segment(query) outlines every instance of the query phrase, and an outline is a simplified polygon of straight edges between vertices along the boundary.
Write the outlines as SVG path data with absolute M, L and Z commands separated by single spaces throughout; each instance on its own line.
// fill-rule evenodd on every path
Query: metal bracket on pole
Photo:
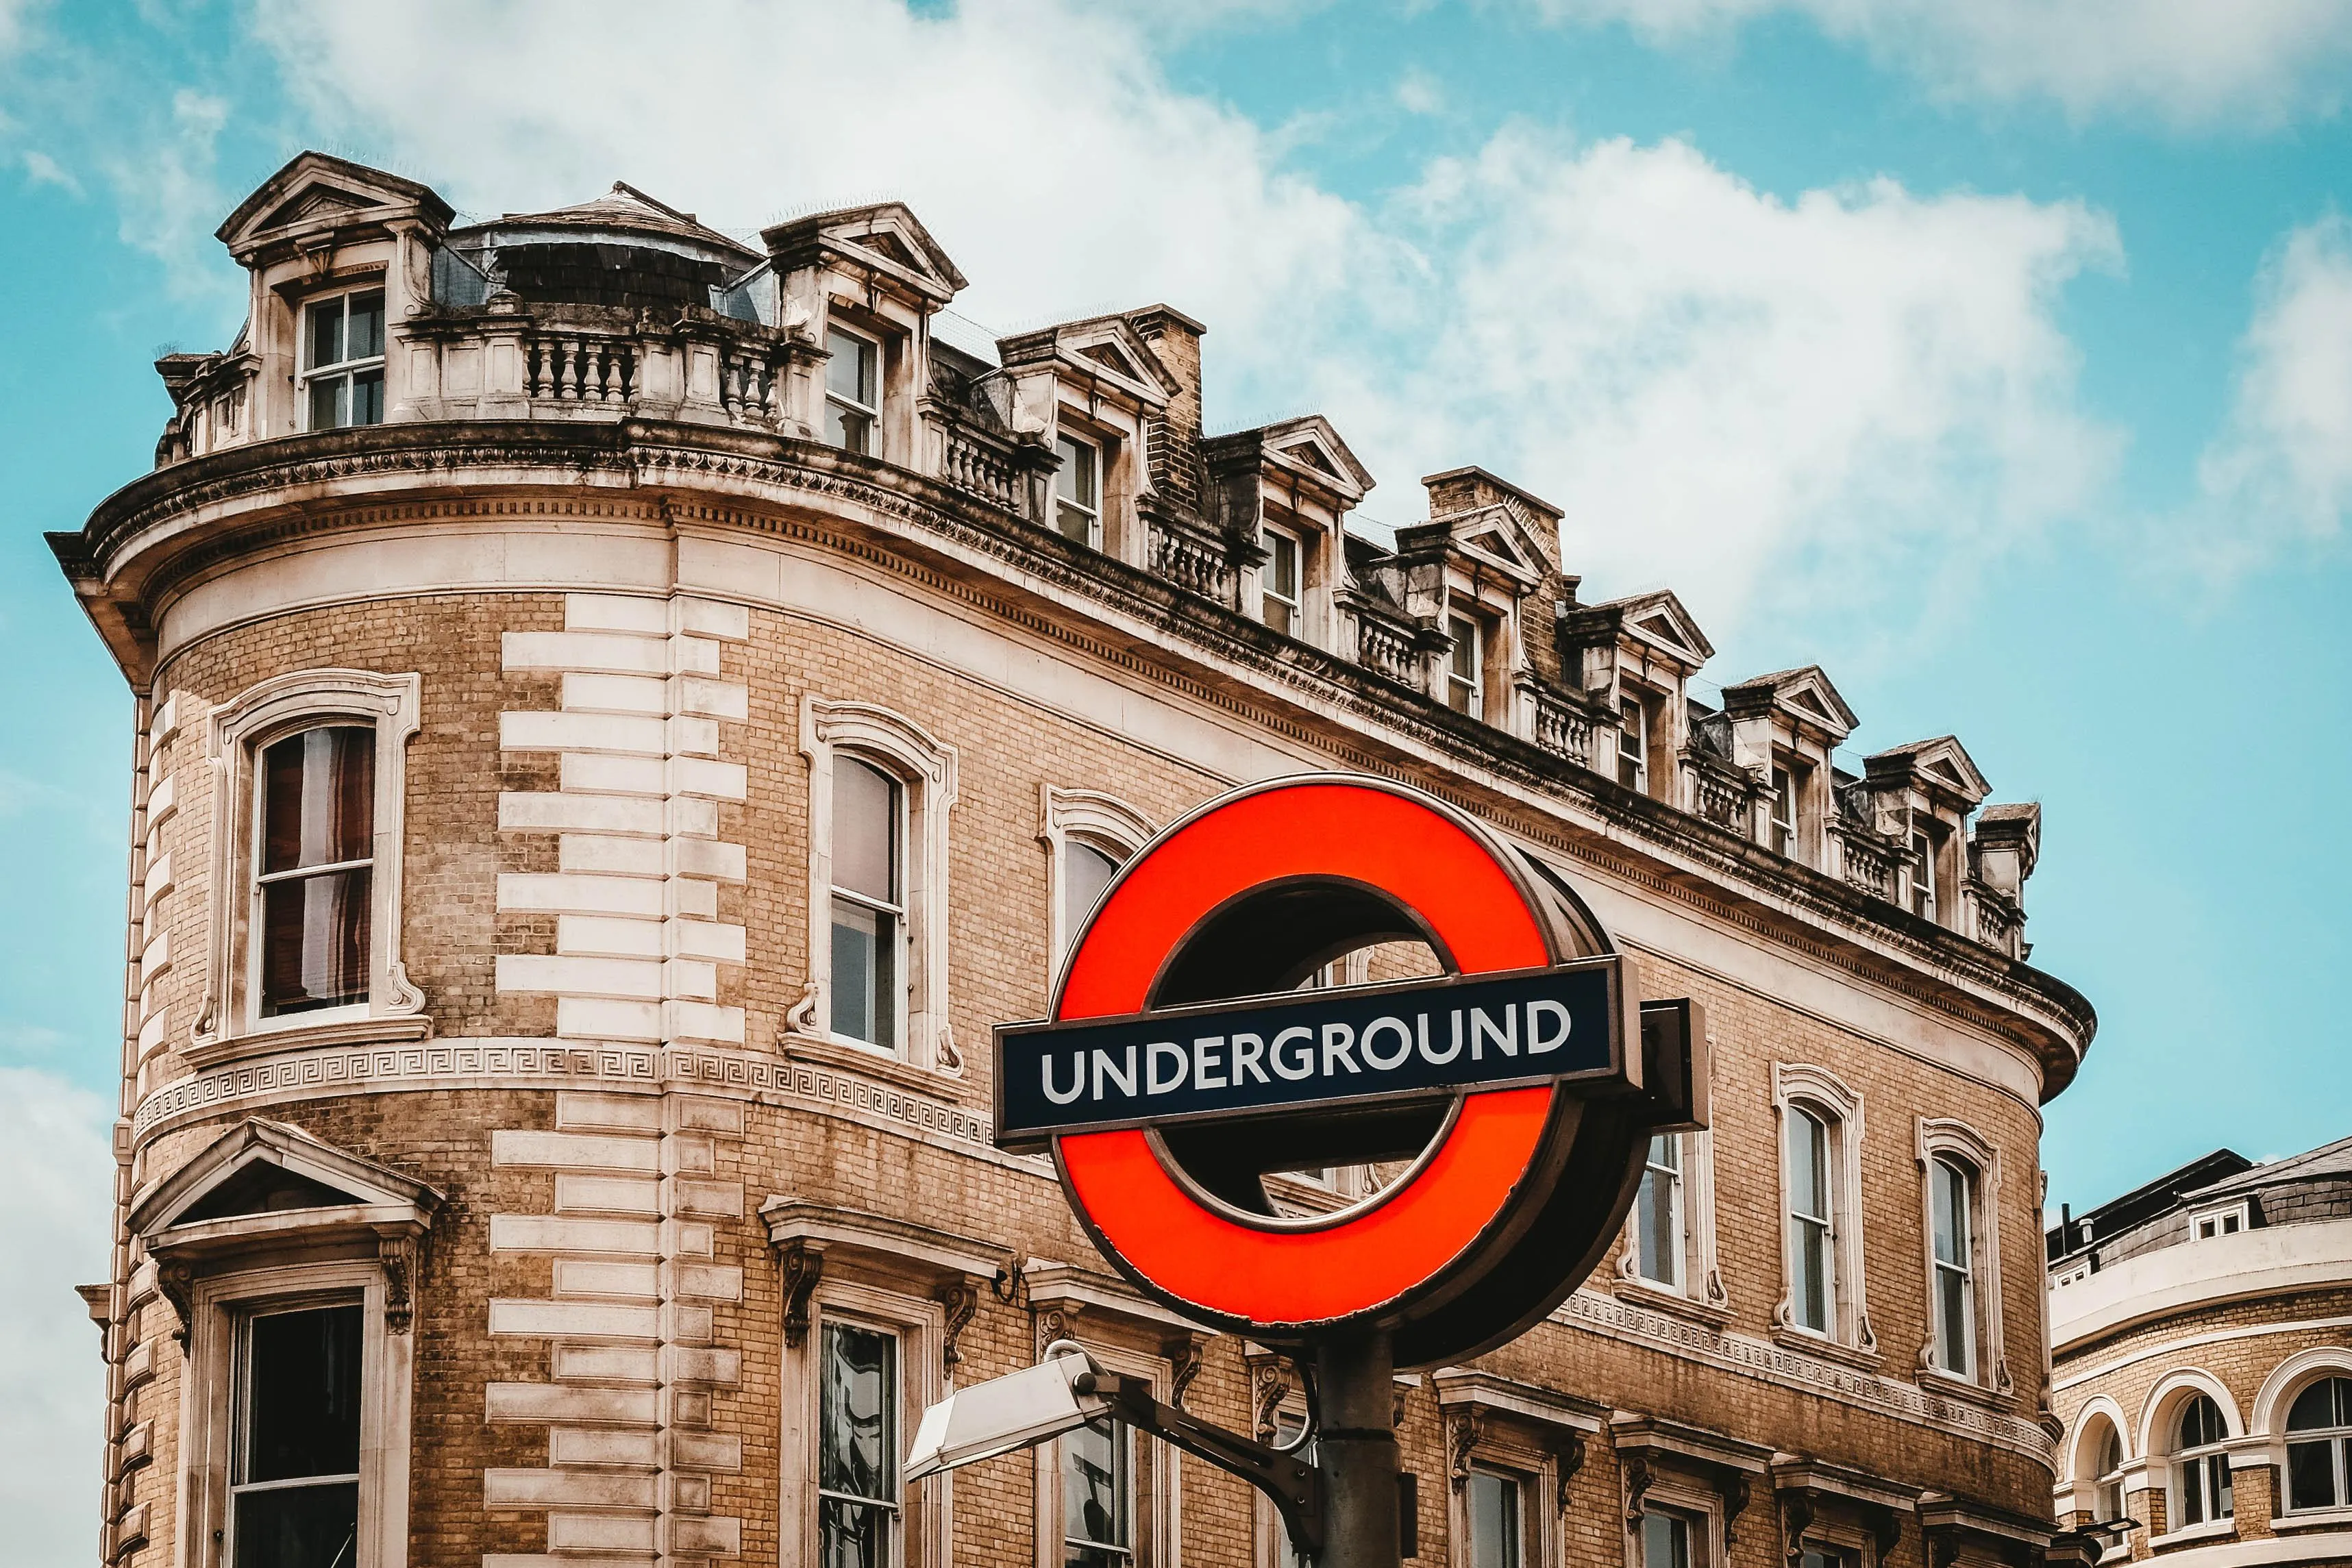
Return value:
M 1245 1480 L 1266 1494 L 1279 1514 L 1296 1549 L 1309 1556 L 1320 1554 L 1324 1542 L 1324 1482 L 1317 1469 L 1292 1456 L 1202 1420 L 1152 1397 L 1148 1382 L 1105 1371 L 1080 1375 L 1075 1385 L 1083 1392 L 1096 1393 L 1108 1401 L 1118 1419 Z

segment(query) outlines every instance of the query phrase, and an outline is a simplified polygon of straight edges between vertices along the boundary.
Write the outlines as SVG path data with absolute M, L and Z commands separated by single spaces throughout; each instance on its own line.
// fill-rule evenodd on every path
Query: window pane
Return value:
M 890 1335 L 829 1323 L 824 1336 L 819 1470 L 820 1490 L 885 1501 L 895 1501 L 895 1343 Z
M 1297 541 L 1286 535 L 1269 533 L 1267 537 L 1271 551 L 1268 567 L 1273 591 L 1285 600 L 1296 601 L 1299 588 L 1299 549 Z
M 234 1524 L 236 1568 L 352 1568 L 356 1552 L 358 1487 L 355 1482 L 241 1493 L 236 1500 Z
M 237 1480 L 240 1484 L 305 1477 L 351 1475 L 359 1470 L 362 1308 L 352 1305 L 258 1315 L 248 1321 L 242 1446 Z
M 833 782 L 833 885 L 887 904 L 898 904 L 898 847 L 901 791 L 898 782 L 870 765 L 847 756 L 835 759 Z
M 1056 451 L 1061 461 L 1055 482 L 1056 495 L 1090 509 L 1097 505 L 1097 450 L 1093 445 L 1065 436 L 1057 437 Z
M 2335 1442 L 2290 1443 L 2287 1449 L 2288 1506 L 2293 1509 L 2325 1508 L 2337 1506 L 2335 1468 Z
M 2209 1397 L 2200 1395 L 2193 1397 L 2184 1409 L 2180 1420 L 2179 1447 L 2184 1450 L 2222 1440 L 2224 1430 L 2218 1408 Z
M 2214 1455 L 2202 1461 L 2207 1469 L 2210 1490 L 2218 1500 L 2213 1511 L 2215 1518 L 2228 1518 L 2234 1512 L 2232 1481 L 2226 1455 Z
M 1519 1487 L 1516 1481 L 1485 1471 L 1473 1471 L 1466 1489 L 1471 1568 L 1518 1568 L 1520 1552 Z
M 1642 1568 L 1689 1568 L 1689 1528 L 1686 1521 L 1676 1515 L 1652 1512 L 1644 1515 L 1642 1523 Z
M 1452 673 L 1457 678 L 1465 680 L 1474 679 L 1477 671 L 1478 632 L 1475 623 L 1465 618 L 1454 617 L 1449 620 L 1448 632 L 1453 643 L 1450 656 Z
M 1826 1229 L 1813 1221 L 1795 1220 L 1795 1277 L 1792 1292 L 1792 1309 L 1801 1326 L 1818 1332 L 1830 1332 L 1830 1264 Z
M 380 292 L 352 296 L 345 335 L 345 358 L 353 361 L 382 357 L 384 352 L 384 298 Z
M 871 455 L 872 419 L 866 415 L 828 402 L 824 418 L 824 439 L 830 444 L 845 450 L 864 455 Z
M 1964 1268 L 1969 1267 L 1969 1180 L 1967 1175 L 1950 1163 L 1939 1159 L 1931 1164 L 1935 1256 L 1938 1261 Z
M 2347 1396 L 2352 1396 L 2352 1380 L 2330 1378 L 2315 1382 L 2301 1392 L 2292 1404 L 2287 1423 L 2289 1431 L 2318 1430 L 2347 1424 Z
M 1083 545 L 1093 545 L 1096 519 L 1093 515 L 1066 501 L 1056 504 L 1056 530 L 1074 542 Z
M 1110 856 L 1090 845 L 1076 841 L 1066 843 L 1063 870 L 1064 892 L 1064 925 L 1066 942 L 1075 939 L 1080 924 L 1088 916 L 1115 873 L 1118 864 Z
M 1129 1434 L 1120 1423 L 1100 1422 L 1078 1428 L 1063 1437 L 1065 1538 L 1077 1549 L 1088 1544 L 1124 1550 L 1131 1545 L 1129 1471 Z M 1118 1554 L 1073 1549 L 1066 1557 L 1071 1565 L 1118 1562 Z
M 1679 1179 L 1670 1172 L 1653 1168 L 1644 1172 L 1637 1200 L 1637 1269 L 1643 1277 L 1668 1285 L 1677 1285 L 1681 1280 L 1677 1243 L 1676 1208 L 1680 1200 Z
M 369 425 L 383 423 L 383 374 L 379 369 L 357 373 L 352 380 L 350 423 L 353 425 Z
M 328 430 L 344 427 L 349 422 L 347 411 L 348 377 L 331 376 L 310 382 L 309 428 L 315 430 Z
M 825 343 L 830 356 L 826 368 L 826 390 L 831 393 L 871 409 L 874 403 L 876 349 L 870 341 L 838 330 L 830 330 Z
M 309 729 L 274 743 L 263 753 L 264 827 L 261 871 L 268 873 L 366 859 L 372 854 L 374 740 L 373 730 L 353 726 Z
M 1790 1113 L 1789 1157 L 1792 1210 L 1812 1218 L 1824 1221 L 1829 1218 L 1826 1133 L 1825 1125 L 1819 1118 L 1802 1109 L 1791 1107 Z
M 834 900 L 832 920 L 832 1028 L 835 1033 L 890 1050 L 896 1050 L 898 920 L 893 916 L 837 897 Z
M 339 363 L 343 360 L 342 340 L 343 298 L 338 298 L 311 305 L 307 311 L 308 328 L 307 337 L 308 353 L 306 368 L 314 368 Z
M 1940 1267 L 1937 1272 L 1938 1330 L 1938 1359 L 1944 1370 L 1964 1375 L 1969 1374 L 1972 1337 L 1968 1284 L 1966 1276 Z
M 269 883 L 262 889 L 262 1014 L 274 1016 L 365 1000 L 369 995 L 372 871 L 362 868 Z

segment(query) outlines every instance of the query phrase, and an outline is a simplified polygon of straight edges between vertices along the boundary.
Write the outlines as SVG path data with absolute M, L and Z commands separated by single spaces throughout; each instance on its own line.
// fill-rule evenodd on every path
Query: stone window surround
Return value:
M 878 705 L 855 701 L 827 701 L 811 695 L 802 699 L 800 751 L 809 763 L 808 816 L 810 919 L 807 951 L 809 997 L 787 1026 L 806 1016 L 810 1032 L 868 1057 L 888 1057 L 867 1043 L 837 1036 L 831 1030 L 832 780 L 835 753 L 845 750 L 878 766 L 899 779 L 907 793 L 906 864 L 908 991 L 899 1061 L 958 1077 L 965 1070 L 950 1029 L 947 951 L 949 926 L 949 814 L 957 794 L 957 753 L 908 718 Z
M 1773 1459 L 1770 1478 L 1786 1560 L 1793 1568 L 1807 1543 L 1826 1547 L 1857 1568 L 1878 1568 L 1894 1555 L 1903 1532 L 1903 1515 L 1918 1513 L 1919 1493 L 1911 1487 L 1897 1487 L 1856 1469 L 1780 1455 Z
M 1601 1406 L 1475 1369 L 1448 1367 L 1431 1375 L 1444 1431 L 1447 1477 L 1447 1557 L 1455 1563 L 1469 1562 L 1467 1482 L 1474 1469 L 1504 1473 L 1521 1485 L 1521 1568 L 1536 1568 L 1557 1562 L 1562 1547 L 1560 1520 L 1567 1508 L 1569 1483 L 1584 1465 L 1589 1440 L 1601 1430 L 1605 1414 Z
M 820 1508 L 816 1456 L 822 1437 L 820 1367 L 825 1326 L 835 1322 L 885 1333 L 897 1343 L 898 1426 L 893 1459 L 898 1504 L 890 1568 L 938 1568 L 950 1562 L 950 1504 L 946 1484 L 909 1487 L 903 1479 L 904 1450 L 926 1406 L 944 1396 L 940 1362 L 947 1312 L 941 1302 L 864 1282 L 826 1277 L 806 1300 L 807 1328 L 800 1342 L 784 1351 L 781 1390 L 785 1432 L 806 1434 L 803 1441 L 786 1441 L 780 1456 L 781 1519 L 800 1532 L 798 1560 L 819 1563 Z
M 2118 1404 L 2106 1395 L 2095 1396 L 2078 1411 L 2063 1453 L 2064 1459 L 2053 1491 L 2057 1511 L 2095 1513 L 2095 1494 L 2101 1473 L 2096 1470 L 2098 1447 L 2094 1439 L 2094 1426 L 2102 1419 L 2114 1427 L 2122 1457 L 2121 1469 L 2124 1478 L 2118 1488 L 2125 1492 L 2140 1489 L 2133 1478 L 2145 1467 L 2135 1458 L 2132 1426 Z
M 213 796 L 212 862 L 205 988 L 185 1054 L 197 1067 L 264 1049 L 423 1039 L 432 1032 L 423 994 L 409 981 L 402 958 L 402 883 L 407 743 L 418 729 L 422 676 L 332 668 L 291 672 L 260 681 L 210 715 L 205 733 Z M 367 1001 L 264 1019 L 255 1010 L 259 955 L 252 938 L 252 857 L 257 832 L 254 759 L 260 747 L 283 735 L 342 719 L 367 724 L 375 735 L 371 912 L 370 998 Z
M 1630 1214 L 1622 1234 L 1616 1294 L 1668 1312 L 1696 1315 L 1718 1325 L 1728 1319 L 1731 1304 L 1721 1276 L 1717 1240 L 1712 1131 L 1679 1134 L 1684 1160 L 1682 1176 L 1684 1246 L 1683 1282 L 1679 1288 L 1666 1286 L 1640 1273 L 1635 1228 L 1638 1224 L 1638 1205 Z
M 1243 603 L 1255 606 L 1254 618 L 1269 625 L 1265 605 L 1272 595 L 1268 584 L 1272 575 L 1273 535 L 1290 540 L 1296 551 L 1297 570 L 1291 636 L 1318 647 L 1328 646 L 1330 640 L 1322 634 L 1322 606 L 1329 598 L 1322 559 L 1328 532 L 1292 512 L 1280 520 L 1260 517 L 1259 544 L 1266 553 L 1263 560 L 1244 567 Z
M 1181 1352 L 1186 1358 L 1198 1348 L 1200 1331 L 1174 1314 L 1095 1282 L 1087 1270 L 1032 1259 L 1023 1264 L 1024 1287 L 1033 1312 L 1038 1356 L 1055 1341 L 1065 1337 L 1083 1344 L 1089 1356 L 1106 1369 L 1147 1380 L 1156 1400 L 1181 1403 L 1175 1384 L 1181 1360 L 1176 1354 L 1151 1354 L 1089 1331 L 1108 1327 L 1129 1341 L 1139 1335 L 1158 1341 L 1164 1352 Z M 1151 1444 L 1150 1495 L 1134 1497 L 1135 1562 L 1143 1568 L 1177 1568 L 1181 1561 L 1181 1456 L 1167 1444 Z M 1036 1568 L 1064 1568 L 1063 1444 L 1057 1439 L 1034 1447 Z M 1150 1440 L 1130 1432 L 1129 1438 L 1139 1448 Z
M 1693 1552 L 1694 1568 L 1710 1568 L 1729 1563 L 1736 1528 L 1744 1519 L 1752 1530 L 1764 1511 L 1755 1503 L 1769 1473 L 1772 1448 L 1675 1422 L 1622 1412 L 1610 1417 L 1610 1439 L 1618 1458 L 1626 1568 L 1642 1568 L 1640 1522 L 1651 1500 L 1696 1518 L 1701 1526 Z
M 1864 1097 L 1824 1067 L 1775 1061 L 1772 1069 L 1772 1094 L 1780 1183 L 1783 1287 L 1772 1312 L 1775 1338 L 1875 1368 L 1879 1360 L 1877 1342 L 1869 1319 L 1865 1287 L 1861 1146 L 1864 1133 Z M 1793 1231 L 1786 1218 L 1792 1178 L 1788 1165 L 1788 1111 L 1797 1103 L 1822 1115 L 1830 1125 L 1835 1332 L 1827 1335 L 1799 1326 L 1793 1319 L 1794 1263 Z
M 181 1437 L 183 1518 L 178 1538 L 184 1542 L 207 1542 L 228 1528 L 228 1464 L 234 1443 L 233 1386 L 238 1327 L 245 1314 L 266 1307 L 358 1303 L 362 1307 L 362 1446 L 359 1511 L 362 1528 L 353 1568 L 404 1568 L 406 1562 L 414 1335 L 387 1329 L 385 1272 L 378 1261 L 348 1260 L 301 1264 L 246 1263 L 196 1280 L 191 1291 L 186 1387 L 198 1397 L 183 1399 Z
M 1958 1119 L 1921 1117 L 1916 1120 L 1916 1156 L 1919 1169 L 1923 1224 L 1922 1245 L 1929 1320 L 1917 1360 L 1920 1384 L 1965 1394 L 2010 1396 L 2016 1390 L 2005 1354 L 1999 1230 L 2004 1179 L 1999 1151 L 1980 1134 Z M 1946 1371 L 1937 1364 L 1933 1194 L 1931 1162 L 1940 1155 L 1950 1158 L 1971 1171 L 1970 1236 L 1975 1344 L 1971 1374 L 1965 1377 Z
M 1479 711 L 1475 716 L 1495 727 L 1527 734 L 1528 726 L 1517 724 L 1514 705 L 1518 675 L 1528 668 L 1518 630 L 1519 596 L 1513 591 L 1514 584 L 1482 574 L 1475 574 L 1449 562 L 1444 573 L 1439 612 L 1441 630 L 1450 630 L 1450 620 L 1459 616 L 1478 629 L 1477 668 Z M 1430 694 L 1441 706 L 1448 703 L 1451 664 L 1447 654 L 1429 662 L 1433 679 Z
M 1096 449 L 1096 501 L 1091 548 L 1132 563 L 1141 555 L 1135 546 L 1134 502 L 1147 486 L 1143 474 L 1142 413 L 1129 409 L 1125 398 L 1107 398 L 1065 382 L 1058 382 L 1053 437 L 1066 436 Z M 1048 514 L 1058 532 L 1058 507 Z M 1106 410 L 1115 410 L 1123 419 L 1106 418 Z
M 1049 977 L 1057 976 L 1074 933 L 1066 929 L 1063 891 L 1067 844 L 1075 838 L 1113 852 L 1123 865 L 1159 831 L 1147 815 L 1113 794 L 1090 789 L 1060 787 L 1042 784 L 1039 840 L 1047 849 L 1047 965 Z
M 2222 1381 L 2200 1367 L 2170 1371 L 2152 1388 L 2143 1407 L 2138 1435 L 2138 1451 L 2143 1457 L 2134 1475 L 2127 1470 L 2126 1492 L 2154 1490 L 2162 1497 L 2167 1530 L 2146 1540 L 2150 1548 L 2236 1534 L 2236 1513 L 2184 1526 L 2177 1522 L 2181 1518 L 2178 1428 L 2186 1401 L 2200 1394 L 2211 1399 L 2221 1417 L 2225 1435 L 2219 1448 L 2228 1453 L 2231 1471 L 2269 1464 L 2268 1453 L 2247 1449 L 2247 1430 L 2235 1400 Z
M 1674 1512 L 1689 1521 L 1691 1538 L 1690 1568 L 1718 1568 L 1730 1561 L 1725 1539 L 1725 1502 L 1719 1490 L 1701 1481 L 1669 1469 L 1654 1472 L 1637 1500 L 1629 1499 L 1624 1560 L 1627 1568 L 1668 1568 L 1644 1563 L 1641 1518 L 1651 1512 Z

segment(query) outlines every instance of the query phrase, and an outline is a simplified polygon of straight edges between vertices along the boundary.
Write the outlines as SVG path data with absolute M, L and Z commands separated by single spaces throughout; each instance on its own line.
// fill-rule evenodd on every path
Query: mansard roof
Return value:
M 968 279 L 906 204 L 893 201 L 806 215 L 762 229 L 761 238 L 781 270 L 822 261 L 869 270 L 897 282 L 936 305 L 944 305 L 967 285 Z
M 302 229 L 341 229 L 414 217 L 436 229 L 446 229 L 455 211 L 436 192 L 420 183 L 317 152 L 306 151 L 297 155 L 247 196 L 215 230 L 215 236 L 241 259 L 273 239 Z
M 428 1214 L 442 1203 L 442 1194 L 415 1178 L 319 1139 L 291 1125 L 253 1116 L 235 1126 L 132 1204 L 131 1228 L 151 1238 L 167 1229 L 249 1216 L 327 1208 L 397 1210 L 409 1215 Z
M 1008 335 L 996 340 L 1000 364 L 1009 369 L 1056 361 L 1080 373 L 1103 380 L 1151 405 L 1160 405 L 1181 390 L 1180 383 L 1125 315 L 1112 314 L 1053 325 Z
M 1792 718 L 1822 729 L 1843 740 L 1860 722 L 1818 664 L 1757 676 L 1725 688 L 1724 694 L 1727 709 L 1742 695 L 1768 695 L 1772 703 L 1786 709 Z
M 1948 735 L 1887 748 L 1865 758 L 1865 773 L 1874 783 L 1899 773 L 1940 788 L 1962 798 L 1972 807 L 1989 794 L 1991 788 L 1956 737 Z

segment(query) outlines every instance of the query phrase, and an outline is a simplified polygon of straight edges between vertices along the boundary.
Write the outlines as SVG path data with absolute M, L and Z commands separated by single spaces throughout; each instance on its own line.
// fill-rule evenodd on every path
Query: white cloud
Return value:
M 1923 196 L 1887 183 L 1776 201 L 1683 145 L 1581 144 L 1517 127 L 1376 207 L 1347 202 L 1286 170 L 1279 135 L 1170 84 L 1131 18 L 1070 0 L 1009 0 L 918 20 L 889 0 L 785 7 L 709 0 L 677 24 L 729 47 L 702 57 L 693 94 L 650 102 L 629 5 L 424 4 L 371 13 L 264 0 L 255 22 L 322 130 L 438 184 L 461 207 L 511 211 L 587 197 L 618 176 L 738 228 L 833 193 L 895 192 L 911 202 L 974 281 L 959 308 L 995 325 L 1165 298 L 1209 322 L 1210 423 L 1220 429 L 1310 406 L 1328 411 L 1386 483 L 1370 510 L 1395 521 L 1418 514 L 1417 474 L 1479 461 L 1571 507 L 1571 563 L 1601 591 L 1670 580 L 1720 638 L 1758 603 L 1780 612 L 1877 605 L 1906 629 L 1922 583 L 2064 514 L 2104 474 L 2114 443 L 2073 406 L 2071 350 L 2052 313 L 2066 278 L 2116 254 L 2111 226 L 2078 205 L 1968 195 Z
M 2269 260 L 2259 283 L 2254 315 L 2241 345 L 2241 369 L 2226 428 L 2200 460 L 2200 499 L 2168 534 L 2166 555 L 2194 570 L 2227 572 L 2245 569 L 2294 541 L 2329 540 L 2340 535 L 2352 510 L 2352 222 L 2333 216 L 2290 232 Z
M 0 1251 L 10 1262 L 0 1273 L 0 1511 L 8 1519 L 8 1559 L 27 1563 L 85 1562 L 94 1548 L 98 1519 L 104 1385 L 100 1340 L 72 1287 L 107 1278 L 112 1162 L 109 1112 L 97 1097 L 37 1071 L 0 1068 Z
M 35 185 L 52 185 L 79 198 L 84 193 L 79 182 L 52 157 L 37 150 L 28 150 L 22 154 L 20 162 L 31 183 Z
M 2352 10 L 2338 0 L 1526 0 L 1540 13 L 1565 23 L 1621 23 L 1651 42 L 1681 43 L 1721 36 L 1757 17 L 1785 11 L 1807 16 L 1829 35 L 1916 73 L 1943 95 L 1997 99 L 2047 99 L 2077 116 L 2117 110 L 2185 126 L 2228 120 L 2265 127 L 2305 114 L 2330 115 L 2343 105 L 2347 68 L 2352 65 Z
M 215 179 L 216 145 L 231 112 L 226 99 L 184 86 L 172 95 L 168 121 L 135 143 L 116 144 L 100 157 L 101 170 L 117 194 L 120 212 L 119 235 L 123 242 L 166 262 L 173 287 L 185 294 L 217 286 L 218 274 L 203 272 L 195 264 L 196 246 L 208 239 L 230 204 Z

